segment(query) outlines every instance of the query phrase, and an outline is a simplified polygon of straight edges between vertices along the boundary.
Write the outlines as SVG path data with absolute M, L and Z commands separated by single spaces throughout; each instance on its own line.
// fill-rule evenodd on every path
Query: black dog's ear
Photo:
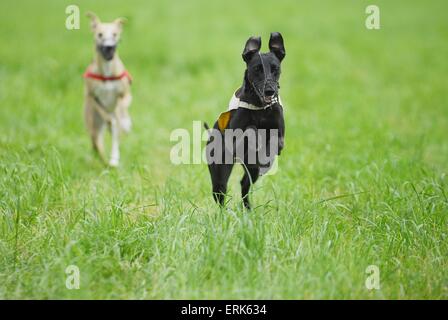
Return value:
M 271 52 L 275 54 L 280 61 L 282 61 L 286 54 L 285 51 L 284 43 L 282 35 L 278 32 L 272 32 L 270 37 L 269 44 L 269 48 Z
M 242 54 L 243 59 L 246 63 L 249 62 L 253 55 L 259 51 L 261 47 L 261 37 L 257 37 L 251 36 L 247 41 L 244 50 Z

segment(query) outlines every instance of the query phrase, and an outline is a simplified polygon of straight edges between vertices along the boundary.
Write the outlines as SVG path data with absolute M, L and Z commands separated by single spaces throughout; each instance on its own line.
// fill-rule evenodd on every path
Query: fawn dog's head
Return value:
M 122 30 L 123 25 L 126 20 L 123 18 L 116 18 L 113 22 L 107 23 L 102 23 L 95 13 L 89 12 L 87 14 L 91 21 L 91 28 L 93 33 L 96 46 L 96 50 L 100 53 L 103 58 L 108 61 L 113 59 L 116 51 L 117 46 L 119 42 Z

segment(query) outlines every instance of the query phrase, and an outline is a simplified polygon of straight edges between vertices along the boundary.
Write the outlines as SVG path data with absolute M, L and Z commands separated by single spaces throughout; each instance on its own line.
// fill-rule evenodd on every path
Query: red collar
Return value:
M 120 75 L 107 77 L 100 74 L 97 74 L 93 73 L 88 69 L 87 69 L 83 76 L 85 78 L 90 78 L 103 81 L 111 81 L 120 80 L 126 77 L 130 82 L 131 84 L 132 82 L 132 78 L 128 71 L 127 70 L 123 71 Z

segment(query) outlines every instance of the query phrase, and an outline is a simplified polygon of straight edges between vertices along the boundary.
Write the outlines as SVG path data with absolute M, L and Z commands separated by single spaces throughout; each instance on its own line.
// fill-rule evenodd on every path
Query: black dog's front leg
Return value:
M 254 166 L 248 167 L 243 164 L 245 172 L 243 177 L 241 181 L 241 188 L 243 203 L 246 208 L 250 210 L 251 208 L 250 202 L 249 199 L 249 192 L 251 185 L 255 183 L 259 177 L 260 169 L 258 166 Z
M 285 128 L 285 126 L 283 112 L 283 108 L 280 108 L 279 116 L 278 121 L 278 128 L 279 132 L 278 141 L 278 155 L 280 155 L 284 147 Z
M 218 204 L 222 206 L 224 205 L 225 197 L 227 190 L 227 184 L 234 164 L 215 164 L 213 163 L 208 165 L 210 173 L 212 182 L 212 186 L 213 198 Z
M 213 128 L 212 134 L 211 134 L 207 143 L 206 150 L 208 164 L 212 185 L 212 194 L 214 199 L 219 205 L 223 206 L 225 201 L 225 197 L 227 190 L 227 184 L 233 167 L 233 163 L 226 164 L 226 151 L 223 136 L 218 127 L 218 123 L 216 122 Z M 204 127 L 208 130 L 208 126 Z

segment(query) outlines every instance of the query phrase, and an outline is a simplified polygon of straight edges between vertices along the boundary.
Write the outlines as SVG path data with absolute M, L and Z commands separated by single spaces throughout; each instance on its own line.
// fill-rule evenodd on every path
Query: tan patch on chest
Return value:
M 218 127 L 220 131 L 224 131 L 227 127 L 231 119 L 232 112 L 231 111 L 227 111 L 220 114 L 220 115 L 217 122 L 218 122 Z

